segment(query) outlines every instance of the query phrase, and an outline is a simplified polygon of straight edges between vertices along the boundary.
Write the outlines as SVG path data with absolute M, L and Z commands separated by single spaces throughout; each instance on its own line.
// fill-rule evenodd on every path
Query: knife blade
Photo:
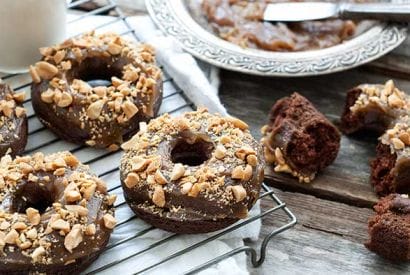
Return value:
M 385 21 L 410 22 L 410 4 L 377 3 L 340 3 L 318 2 L 288 2 L 284 3 L 274 3 L 268 4 L 264 12 L 263 20 L 267 21 L 296 22 L 314 20 L 319 20 L 331 18 L 352 19 L 373 19 Z

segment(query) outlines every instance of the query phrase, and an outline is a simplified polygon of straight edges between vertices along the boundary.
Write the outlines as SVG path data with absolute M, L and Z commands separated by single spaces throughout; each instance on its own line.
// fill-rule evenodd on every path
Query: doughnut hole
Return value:
M 171 161 L 174 163 L 181 163 L 185 165 L 192 166 L 196 166 L 200 165 L 210 159 L 214 150 L 214 145 L 211 141 L 207 141 L 202 137 L 196 136 L 188 139 L 184 138 L 178 138 L 172 148 L 171 153 Z
M 72 81 L 74 79 L 80 79 L 88 83 L 91 87 L 102 86 L 112 86 L 111 78 L 114 77 L 122 78 L 122 72 L 123 68 L 129 61 L 125 58 L 120 58 L 113 62 L 112 58 L 96 57 L 89 57 L 85 59 L 73 69 L 67 73 L 67 78 Z
M 19 185 L 16 189 L 11 200 L 11 212 L 26 213 L 26 209 L 31 207 L 37 209 L 41 214 L 45 212 L 47 208 L 52 206 L 52 205 L 56 200 L 58 191 L 57 193 L 56 187 L 52 185 L 44 185 L 30 182 L 26 182 Z

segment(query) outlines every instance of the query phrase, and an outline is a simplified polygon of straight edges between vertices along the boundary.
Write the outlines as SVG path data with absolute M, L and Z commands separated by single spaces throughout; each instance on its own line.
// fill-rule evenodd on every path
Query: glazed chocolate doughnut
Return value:
M 341 119 L 341 129 L 346 134 L 351 134 L 363 130 L 369 130 L 381 135 L 386 129 L 392 126 L 392 123 L 401 116 L 410 114 L 410 99 L 408 95 L 397 88 L 392 80 L 388 80 L 384 85 L 376 84 L 365 84 L 357 86 L 348 92 L 344 110 Z
M 125 198 L 132 210 L 142 219 L 161 229 L 179 233 L 201 233 L 215 231 L 223 228 L 246 216 L 258 198 L 262 180 L 264 163 L 261 147 L 253 138 L 248 130 L 248 125 L 239 119 L 209 114 L 205 108 L 194 112 L 189 112 L 177 118 L 173 118 L 166 114 L 151 121 L 148 125 L 143 124 L 139 132 L 129 141 L 121 146 L 126 151 L 121 161 L 121 180 Z
M 139 122 L 148 120 L 156 115 L 162 100 L 162 87 L 161 70 L 156 66 L 154 52 L 150 46 L 142 44 L 137 45 L 125 40 L 116 34 L 107 34 L 97 35 L 92 32 L 73 39 L 68 40 L 59 45 L 52 47 L 39 49 L 44 58 L 29 69 L 33 80 L 32 89 L 32 100 L 34 109 L 40 120 L 61 138 L 72 142 L 116 150 L 123 141 L 128 139 L 138 131 Z M 87 82 L 94 83 L 92 88 Z M 102 86 L 108 81 L 108 86 Z
M 0 79 L 0 156 L 3 156 L 8 153 L 14 156 L 23 152 L 27 142 L 28 126 L 26 111 L 22 104 L 25 98 L 25 92 L 16 93 L 6 84 Z
M 297 93 L 293 93 L 291 96 L 278 100 L 271 109 L 269 117 L 269 124 L 262 127 L 264 149 L 266 161 L 275 165 L 274 171 L 289 173 L 298 178 L 300 182 L 309 182 L 314 179 L 315 175 L 329 165 L 336 159 L 340 146 L 340 134 L 336 127 L 322 114 L 317 110 L 309 100 Z
M 371 163 L 371 182 L 374 187 L 377 194 L 382 195 L 393 193 L 405 193 L 410 192 L 410 175 L 409 171 L 410 165 L 410 98 L 407 94 L 395 87 L 393 80 L 388 80 L 385 85 L 379 85 L 365 84 L 357 87 L 348 92 L 345 108 L 341 118 L 341 128 L 347 134 L 351 134 L 356 132 L 365 130 L 377 133 L 385 133 L 380 137 L 376 150 L 376 157 Z
M 113 204 L 115 200 L 115 195 L 108 195 L 105 183 L 89 172 L 88 167 L 82 164 L 68 151 L 45 156 L 41 153 L 12 159 L 8 154 L 0 160 L 0 253 L 0 274 L 26 274 L 30 273 L 63 274 L 76 274 L 87 267 L 93 260 L 97 258 L 107 243 L 115 223 Z

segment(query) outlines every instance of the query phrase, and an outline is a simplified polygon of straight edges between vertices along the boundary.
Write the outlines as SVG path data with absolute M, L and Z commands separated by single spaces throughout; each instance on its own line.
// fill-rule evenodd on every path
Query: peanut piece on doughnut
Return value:
M 155 173 L 155 181 L 159 184 L 163 185 L 167 183 L 168 182 L 164 175 L 162 174 L 160 170 L 157 170 Z
M 409 145 L 410 145 L 410 134 L 407 132 L 403 132 L 399 134 L 399 138 L 404 144 Z
M 52 64 L 49 63 L 45 61 L 39 61 L 41 62 L 37 62 L 35 66 L 38 74 L 41 78 L 48 80 L 52 79 L 58 72 L 58 68 Z
M 41 100 L 46 103 L 53 103 L 54 99 L 55 92 L 49 88 L 45 92 L 41 93 Z
M 29 69 L 29 72 L 31 76 L 33 82 L 36 83 L 40 83 L 41 81 L 41 79 L 35 67 L 31 65 Z
M 85 232 L 86 235 L 89 236 L 95 235 L 96 231 L 96 227 L 95 224 L 90 224 L 88 225 L 87 226 Z
M 180 179 L 184 174 L 185 172 L 185 168 L 182 164 L 178 163 L 174 166 L 174 167 L 171 173 L 171 175 L 170 179 L 173 181 Z
M 71 190 L 69 191 L 65 190 L 68 192 L 64 192 L 65 194 L 65 200 L 68 202 L 74 202 L 79 201 L 82 197 L 80 193 L 81 192 L 79 192 L 75 190 Z
M 225 156 L 227 151 L 225 147 L 222 145 L 218 145 L 215 150 L 214 154 L 217 159 L 222 160 Z
M 55 230 L 62 230 L 67 233 L 70 229 L 70 224 L 62 219 L 59 219 L 51 223 L 51 228 Z
M 78 246 L 82 241 L 83 240 L 82 229 L 80 224 L 75 224 L 72 228 L 70 232 L 66 235 L 64 242 L 64 245 L 67 250 L 71 253 L 72 253 L 72 250 Z
M 127 177 L 124 182 L 127 188 L 131 188 L 130 189 L 137 185 L 139 183 L 140 179 L 138 175 L 138 174 L 132 172 L 128 174 Z
M 73 102 L 73 98 L 72 97 L 69 93 L 65 92 L 63 92 L 61 97 L 59 101 L 57 102 L 57 106 L 60 107 L 65 108 L 63 107 L 68 107 Z
M 249 155 L 254 155 L 257 153 L 251 147 L 247 146 L 243 146 L 235 152 L 235 156 L 242 160 L 245 160 L 246 156 Z
M 104 226 L 109 229 L 113 229 L 115 227 L 116 223 L 116 219 L 110 214 L 106 214 L 103 216 Z
M 234 179 L 245 180 L 245 181 L 249 180 L 252 176 L 252 165 L 251 167 L 248 163 L 244 169 L 242 166 L 238 166 L 233 169 L 231 177 Z
M 130 119 L 134 116 L 134 115 L 138 113 L 139 110 L 137 106 L 132 102 L 127 100 L 127 101 L 124 102 L 121 107 L 123 111 L 129 120 Z
M 80 216 L 87 216 L 88 214 L 88 209 L 80 205 L 65 205 L 65 207 L 68 211 L 76 213 Z
M 93 196 L 97 186 L 94 182 L 93 184 L 92 184 L 84 189 L 82 192 L 83 192 L 83 197 L 87 200 L 88 200 Z
M 155 187 L 153 195 L 152 200 L 154 204 L 160 207 L 164 207 L 165 205 L 165 194 L 163 189 L 161 185 L 160 185 L 155 186 Z
M 91 119 L 93 120 L 98 118 L 99 117 L 104 106 L 104 101 L 102 100 L 98 100 L 89 105 L 89 106 L 87 109 L 87 116 Z
M 150 160 L 142 158 L 137 156 L 132 159 L 132 170 L 138 172 L 142 171 L 146 169 L 150 162 Z
M 21 93 L 17 93 L 13 95 L 13 99 L 20 103 L 22 103 L 24 101 L 26 94 L 25 92 L 19 92 Z
M 22 230 L 26 229 L 27 227 L 27 225 L 23 222 L 15 222 L 17 223 L 13 224 L 12 228 L 19 231 Z
M 4 238 L 5 243 L 10 244 L 15 244 L 16 242 L 16 240 L 19 236 L 18 232 L 14 229 L 11 230 L 11 231 L 6 234 L 5 239 Z
M 17 106 L 15 110 L 16 116 L 19 118 L 26 114 L 26 109 L 22 107 Z
M 236 202 L 240 202 L 241 201 L 245 198 L 247 194 L 246 191 L 242 185 L 233 185 L 235 186 L 230 186 L 230 188 L 229 188 L 232 192 L 235 198 Z
M 61 61 L 65 58 L 66 52 L 65 50 L 61 50 L 59 51 L 55 54 L 53 58 L 56 64 L 60 64 Z
M 110 194 L 107 198 L 107 204 L 109 205 L 113 205 L 115 202 L 117 198 L 117 195 L 113 194 L 111 196 Z
M 42 246 L 40 246 L 36 248 L 31 255 L 32 258 L 34 262 L 36 262 L 40 261 L 41 256 L 43 256 L 46 252 L 45 248 Z
M 35 240 L 37 237 L 38 236 L 36 228 L 33 228 L 28 231 L 26 233 L 27 238 L 32 239 L 30 240 Z
M 41 217 L 38 210 L 33 208 L 27 208 L 26 211 L 27 217 L 29 221 L 32 225 L 38 225 L 40 222 Z
M 251 154 L 253 155 L 248 155 L 246 158 L 247 163 L 252 166 L 255 167 L 257 165 L 258 161 L 256 155 L 255 155 Z
M 191 191 L 193 184 L 190 182 L 186 182 L 188 183 L 184 183 L 182 186 L 181 193 L 185 195 L 186 194 L 187 194 Z
M 245 122 L 237 118 L 233 117 L 230 117 L 226 118 L 226 120 L 232 123 L 234 127 L 238 128 L 242 130 L 247 130 L 249 127 Z
M 392 138 L 391 141 L 392 142 L 394 147 L 396 150 L 400 150 L 404 148 L 405 146 L 405 144 L 398 138 Z
M 78 163 L 79 165 L 79 161 L 74 155 L 70 154 L 68 154 L 64 156 L 64 160 L 67 165 L 71 167 L 77 167 Z
M 117 55 L 121 53 L 122 49 L 122 47 L 121 46 L 114 43 L 110 43 L 108 46 L 108 52 L 112 55 Z

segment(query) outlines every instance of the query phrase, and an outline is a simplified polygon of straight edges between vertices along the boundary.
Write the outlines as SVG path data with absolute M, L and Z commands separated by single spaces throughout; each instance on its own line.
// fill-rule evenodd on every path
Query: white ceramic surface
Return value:
M 66 36 L 66 21 L 67 5 L 65 0 L 0 0 L 0 71 L 10 73 L 26 72 L 29 65 L 34 63 L 40 59 L 39 49 L 41 47 L 55 44 L 62 41 Z

